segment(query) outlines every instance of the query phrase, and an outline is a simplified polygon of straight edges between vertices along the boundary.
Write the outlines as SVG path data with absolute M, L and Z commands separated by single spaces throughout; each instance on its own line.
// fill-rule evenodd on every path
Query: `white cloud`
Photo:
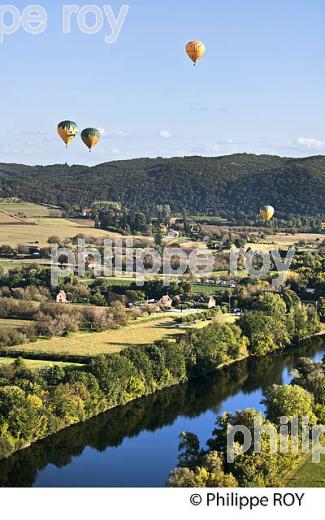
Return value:
M 298 145 L 300 145 L 306 147 L 306 148 L 316 150 L 320 150 L 325 149 L 325 140 L 321 140 L 313 138 L 300 137 L 297 141 Z
M 168 130 L 160 130 L 158 134 L 159 137 L 163 139 L 169 139 L 173 136 L 172 135 Z
M 111 154 L 114 155 L 118 155 L 120 154 L 120 150 L 118 148 L 114 148 L 111 150 Z
M 130 136 L 128 133 L 122 130 L 110 130 L 112 131 L 108 131 L 103 134 L 104 135 L 111 138 L 126 138 Z

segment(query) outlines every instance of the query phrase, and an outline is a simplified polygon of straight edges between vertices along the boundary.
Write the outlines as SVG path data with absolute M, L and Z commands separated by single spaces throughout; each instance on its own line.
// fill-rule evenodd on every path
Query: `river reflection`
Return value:
M 263 390 L 272 384 L 283 384 L 290 381 L 290 372 L 299 357 L 305 356 L 319 361 L 325 353 L 325 337 L 319 337 L 307 342 L 303 347 L 256 360 L 249 359 L 223 370 L 204 380 L 171 388 L 96 417 L 83 424 L 71 427 L 14 455 L 0 463 L 0 486 L 23 487 L 37 486 L 41 487 L 152 487 L 164 485 L 170 471 L 177 463 L 178 436 L 183 431 L 190 431 L 198 435 L 203 445 L 210 436 L 217 416 L 221 413 L 251 407 L 263 409 L 261 402 Z

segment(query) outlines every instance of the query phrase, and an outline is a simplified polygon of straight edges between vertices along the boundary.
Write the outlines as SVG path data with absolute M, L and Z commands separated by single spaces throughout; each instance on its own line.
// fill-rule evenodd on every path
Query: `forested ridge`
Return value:
M 173 212 L 185 211 L 195 213 L 214 212 L 226 216 L 228 212 L 237 213 L 255 214 L 263 204 L 272 204 L 280 216 L 296 215 L 309 216 L 324 215 L 325 187 L 325 156 L 317 156 L 299 159 L 262 155 L 239 154 L 213 158 L 199 157 L 140 159 L 103 163 L 93 167 L 74 165 L 27 166 L 15 164 L 0 164 L 0 197 L 20 197 L 32 202 L 51 204 L 65 208 L 75 205 L 82 207 L 89 206 L 96 200 L 107 200 L 120 202 L 131 209 L 144 211 L 150 213 L 157 204 L 169 204 Z

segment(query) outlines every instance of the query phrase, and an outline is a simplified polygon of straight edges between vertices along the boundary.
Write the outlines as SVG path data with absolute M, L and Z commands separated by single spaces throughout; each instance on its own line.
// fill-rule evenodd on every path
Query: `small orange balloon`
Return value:
M 201 41 L 197 40 L 194 40 L 187 43 L 186 47 L 186 51 L 189 57 L 194 63 L 195 64 L 203 57 L 206 51 L 206 47 L 205 46 Z

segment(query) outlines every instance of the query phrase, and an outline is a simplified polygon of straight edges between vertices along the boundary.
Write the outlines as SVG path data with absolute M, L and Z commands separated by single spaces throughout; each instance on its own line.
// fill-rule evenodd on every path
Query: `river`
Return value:
M 291 381 L 290 373 L 298 358 L 304 356 L 316 361 L 320 361 L 325 353 L 325 336 L 307 341 L 304 346 L 260 359 L 248 359 L 225 369 L 204 380 L 177 386 L 157 393 L 101 415 L 82 424 L 71 427 L 13 455 L 0 463 L 0 486 L 23 487 L 164 487 L 170 471 L 177 463 L 179 434 L 185 430 L 198 434 L 203 446 L 211 435 L 217 416 L 226 411 L 231 412 L 249 407 L 262 410 L 263 390 L 272 384 L 285 384 Z

